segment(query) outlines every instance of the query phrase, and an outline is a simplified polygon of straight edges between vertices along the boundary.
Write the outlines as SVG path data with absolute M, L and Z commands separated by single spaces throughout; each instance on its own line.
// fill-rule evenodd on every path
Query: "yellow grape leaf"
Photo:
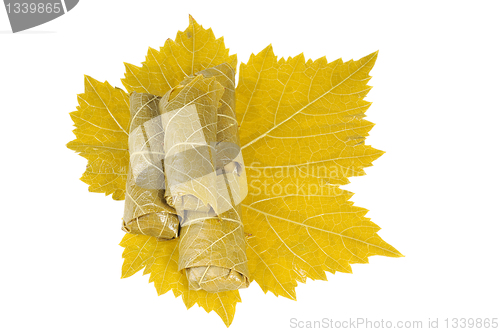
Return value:
M 186 275 L 178 271 L 178 238 L 167 241 L 160 241 L 153 237 L 144 235 L 126 234 L 119 245 L 125 248 L 123 254 L 124 261 L 122 269 L 122 278 L 129 277 L 144 268 L 144 274 L 150 274 L 149 282 L 154 282 L 158 295 L 162 295 L 171 289 L 176 297 L 181 296 L 188 310 L 196 303 L 208 312 L 215 311 L 221 318 L 228 327 L 230 325 L 234 317 L 237 302 L 242 302 L 238 290 L 214 293 L 209 293 L 203 290 L 194 291 L 189 289 Z
M 306 278 L 327 280 L 324 272 L 351 272 L 351 263 L 368 263 L 368 257 L 374 255 L 401 257 L 400 253 L 377 235 L 379 227 L 364 217 L 368 210 L 354 206 L 349 200 L 352 194 L 337 187 L 348 182 L 348 177 L 363 175 L 363 168 L 384 153 L 363 143 L 373 124 L 363 119 L 364 113 L 370 104 L 363 100 L 370 88 L 367 83 L 370 78 L 369 73 L 376 60 L 377 51 L 359 60 L 343 63 L 340 59 L 330 63 L 324 58 L 306 62 L 302 54 L 292 58 L 277 60 L 270 45 L 257 55 L 252 55 L 248 63 L 240 65 L 240 75 L 236 94 L 237 112 L 242 150 L 247 169 L 249 192 L 242 205 L 245 232 L 249 234 L 247 251 L 251 278 L 257 281 L 263 291 L 295 299 L 296 281 L 306 282 Z
M 73 131 L 77 138 L 68 143 L 67 147 L 77 152 L 88 160 L 87 168 L 80 180 L 89 185 L 89 191 L 99 193 L 112 194 L 113 199 L 120 200 L 125 199 L 125 189 L 129 159 L 128 146 L 129 100 L 128 94 L 121 89 L 113 87 L 107 82 L 103 83 L 85 75 L 85 92 L 78 95 L 78 102 L 77 111 L 71 112 L 70 115 L 76 127 Z
M 219 65 L 223 63 L 229 63 L 235 70 L 237 61 L 236 55 L 229 55 L 229 49 L 225 48 L 223 37 L 216 39 L 211 29 L 205 29 L 189 15 L 189 27 L 183 32 L 178 31 L 175 41 L 168 39 L 159 51 L 152 48 L 148 49 L 146 60 L 140 67 L 125 63 L 126 70 L 125 77 L 122 81 L 128 92 L 134 91 L 144 93 L 149 93 L 161 96 L 171 89 L 176 86 L 187 76 L 193 75 L 202 70 Z
M 373 125 L 363 117 L 370 104 L 363 100 L 370 88 L 367 83 L 378 53 L 373 53 L 359 60 L 343 63 L 340 59 L 330 63 L 324 58 L 306 62 L 302 54 L 293 58 L 277 60 L 270 46 L 242 65 L 236 95 L 236 110 L 240 127 L 240 137 L 249 186 L 249 194 L 242 204 L 251 279 L 256 281 L 264 291 L 294 299 L 297 281 L 305 282 L 307 278 L 326 280 L 325 271 L 350 273 L 352 263 L 367 263 L 370 255 L 403 256 L 377 235 L 379 227 L 364 216 L 368 210 L 354 206 L 349 200 L 353 194 L 337 187 L 349 183 L 348 177 L 364 175 L 363 169 L 384 153 L 363 143 Z M 79 109 L 72 113 L 77 139 L 67 145 L 90 161 L 81 180 L 90 185 L 89 191 L 112 193 L 114 199 L 124 199 L 128 162 L 128 136 L 129 106 L 128 95 L 123 91 L 85 76 L 85 93 L 79 95 Z M 188 29 L 178 33 L 175 42 L 169 39 L 159 51 L 150 48 L 142 67 L 126 64 L 126 74 L 122 81 L 127 90 L 162 95 L 189 75 L 225 62 L 236 68 L 236 55 L 229 55 L 222 38 L 216 39 L 210 29 L 206 30 L 190 17 Z M 186 277 L 177 270 L 178 254 L 178 240 L 160 241 L 150 236 L 126 234 L 120 244 L 124 247 L 122 277 L 126 278 L 143 269 L 160 295 L 172 290 L 176 297 L 181 295 L 188 309 L 197 303 L 207 311 L 215 311 L 228 327 L 232 323 L 237 303 L 241 301 L 238 291 L 215 293 L 189 290 Z

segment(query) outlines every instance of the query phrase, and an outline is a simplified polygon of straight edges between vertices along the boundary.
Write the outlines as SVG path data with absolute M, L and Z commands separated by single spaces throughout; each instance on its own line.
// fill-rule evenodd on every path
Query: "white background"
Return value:
M 64 146 L 74 138 L 69 112 L 75 110 L 78 93 L 83 93 L 84 74 L 120 87 L 124 71 L 123 61 L 138 65 L 144 60 L 148 46 L 159 48 L 165 40 L 188 26 L 188 13 L 205 27 L 212 27 L 217 37 L 224 36 L 226 45 L 243 62 L 272 42 L 277 56 L 294 56 L 304 51 L 306 58 L 357 59 L 380 49 L 367 100 L 374 102 L 366 117 L 376 124 L 366 143 L 388 152 L 367 169 L 367 176 L 352 179 L 344 188 L 354 192 L 353 202 L 370 210 L 368 216 L 383 229 L 378 233 L 407 257 L 403 258 L 372 257 L 369 264 L 353 265 L 353 274 L 328 275 L 329 281 L 310 281 L 297 287 L 298 302 L 263 293 L 256 283 L 241 292 L 243 302 L 238 305 L 231 331 L 291 330 L 290 319 L 306 320 L 366 318 L 372 320 L 424 320 L 439 318 L 441 328 L 445 318 L 500 318 L 499 254 L 500 245 L 498 128 L 500 119 L 499 94 L 500 88 L 499 3 L 494 1 L 391 1 L 226 1 L 83 1 L 61 18 L 24 32 L 11 34 L 6 12 L 0 7 L 1 168 L 0 287 L 0 331 L 124 331 L 226 330 L 219 317 L 196 306 L 187 311 L 181 299 L 170 293 L 158 297 L 153 285 L 140 272 L 129 279 L 120 279 L 122 248 L 117 245 L 124 233 L 119 229 L 124 205 L 102 194 L 88 193 L 87 186 L 79 180 L 87 161 Z

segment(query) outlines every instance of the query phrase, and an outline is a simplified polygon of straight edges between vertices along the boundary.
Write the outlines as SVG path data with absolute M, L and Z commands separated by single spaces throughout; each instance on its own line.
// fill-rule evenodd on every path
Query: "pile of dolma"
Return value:
M 152 236 L 162 240 L 169 240 L 179 237 L 179 270 L 184 270 L 191 289 L 218 292 L 248 287 L 249 277 L 240 203 L 247 194 L 246 174 L 239 144 L 238 127 L 235 112 L 235 71 L 229 64 L 224 63 L 189 76 L 163 96 L 133 92 L 130 96 L 130 113 L 129 144 L 130 162 L 127 180 L 124 217 L 122 229 L 127 232 Z

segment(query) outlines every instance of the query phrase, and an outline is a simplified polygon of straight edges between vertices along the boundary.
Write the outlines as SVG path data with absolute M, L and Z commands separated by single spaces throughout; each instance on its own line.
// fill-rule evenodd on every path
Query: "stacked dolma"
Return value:
M 155 103 L 155 114 L 161 114 L 161 119 L 157 122 L 162 128 L 155 131 L 163 133 L 163 157 L 163 165 L 154 156 L 150 156 L 147 167 L 143 165 L 141 169 L 148 173 L 142 176 L 150 183 L 162 181 L 157 166 L 162 166 L 164 185 L 158 194 L 163 194 L 163 202 L 168 215 L 175 215 L 180 227 L 179 238 L 179 269 L 185 272 L 191 289 L 198 290 L 203 289 L 209 292 L 218 292 L 247 287 L 249 283 L 245 239 L 241 217 L 240 203 L 247 193 L 246 175 L 239 145 L 238 127 L 235 114 L 234 69 L 228 64 L 222 64 L 187 77 L 176 87 L 162 97 L 148 95 Z M 170 217 L 165 224 L 171 226 L 176 220 Z M 150 139 L 149 143 L 157 145 L 156 139 Z

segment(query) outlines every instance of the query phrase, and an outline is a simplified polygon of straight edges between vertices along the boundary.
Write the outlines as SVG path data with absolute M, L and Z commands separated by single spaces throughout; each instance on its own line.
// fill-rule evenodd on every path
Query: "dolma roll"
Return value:
M 164 134 L 158 107 L 159 101 L 161 97 L 150 94 L 133 92 L 130 96 L 130 109 L 131 117 L 129 135 L 129 145 L 130 161 L 126 187 L 125 206 L 122 229 L 130 233 L 148 235 L 167 240 L 178 236 L 179 221 L 175 208 L 167 204 L 165 197 L 165 179 L 163 169 L 163 162 L 164 152 L 163 148 Z
M 195 76 L 186 78 L 181 84 L 175 97 L 165 95 L 160 102 L 160 110 L 165 133 L 165 173 L 172 201 L 180 217 L 179 269 L 185 271 L 191 289 L 203 289 L 209 292 L 218 292 L 247 287 L 249 283 L 245 241 L 239 202 L 247 193 L 240 188 L 242 183 L 246 184 L 242 159 L 239 151 L 236 120 L 234 113 L 234 72 L 230 66 L 219 68 L 215 67 L 199 73 Z

